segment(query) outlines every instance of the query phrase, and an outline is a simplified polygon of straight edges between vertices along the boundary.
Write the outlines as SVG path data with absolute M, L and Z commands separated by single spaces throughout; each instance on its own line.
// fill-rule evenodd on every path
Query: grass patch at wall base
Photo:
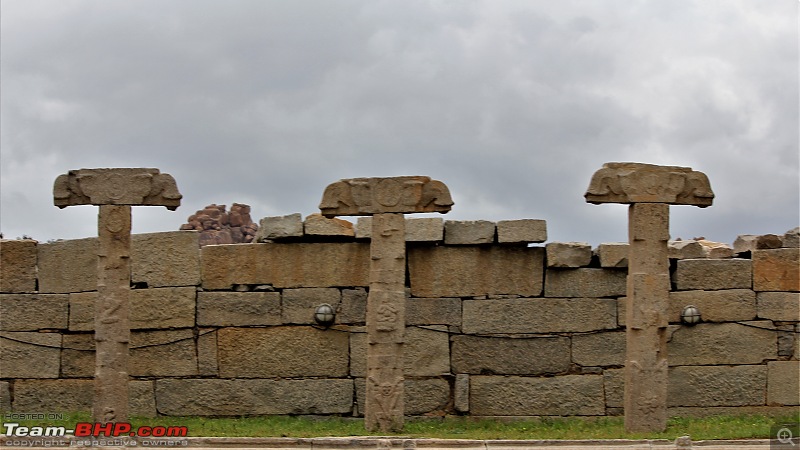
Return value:
M 623 417 L 573 418 L 555 418 L 511 419 L 507 420 L 452 417 L 408 420 L 403 432 L 393 435 L 414 438 L 471 439 L 478 440 L 506 439 L 519 440 L 552 439 L 671 439 L 687 435 L 694 440 L 763 438 L 770 438 L 770 428 L 776 424 L 799 421 L 799 416 L 772 417 L 760 415 L 745 415 L 741 416 L 719 416 L 699 418 L 671 418 L 668 422 L 667 430 L 660 433 L 625 433 Z M 141 426 L 186 426 L 191 437 L 290 437 L 301 438 L 335 436 L 355 436 L 386 435 L 386 433 L 369 433 L 364 430 L 363 419 L 340 417 L 280 416 L 239 417 L 183 417 L 162 416 L 153 418 L 134 417 L 131 421 L 134 429 Z M 64 426 L 69 429 L 79 422 L 91 422 L 90 414 L 77 414 L 66 414 L 62 420 L 44 422 L 33 420 L 14 421 L 24 426 Z

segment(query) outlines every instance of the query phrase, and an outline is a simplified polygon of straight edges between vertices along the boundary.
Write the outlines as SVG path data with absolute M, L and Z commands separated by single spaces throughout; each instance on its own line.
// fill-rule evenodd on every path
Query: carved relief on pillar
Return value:
M 327 217 L 355 215 L 369 215 L 381 213 L 397 213 L 448 212 L 453 204 L 448 188 L 443 182 L 424 176 L 403 176 L 387 178 L 364 178 L 344 179 L 327 186 L 319 207 L 322 214 Z
M 691 205 L 706 207 L 711 205 L 714 197 L 709 181 L 705 174 L 687 167 L 662 166 L 638 163 L 606 163 L 602 168 L 595 172 L 585 195 L 586 201 L 590 203 L 658 203 Z
M 123 205 L 164 206 L 171 210 L 175 210 L 179 206 L 182 196 L 179 192 L 174 178 L 170 174 L 161 173 L 156 168 L 103 168 L 101 169 L 86 169 L 72 170 L 65 174 L 60 175 L 55 179 L 53 191 L 55 206 L 62 208 L 75 205 Z

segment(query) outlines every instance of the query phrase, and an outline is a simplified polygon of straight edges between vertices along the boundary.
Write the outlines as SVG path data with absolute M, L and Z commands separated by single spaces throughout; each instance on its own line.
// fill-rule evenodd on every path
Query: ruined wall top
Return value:
M 71 170 L 66 174 L 59 175 L 55 180 L 53 190 L 55 206 L 62 208 L 75 205 L 125 205 L 164 206 L 171 210 L 175 210 L 179 206 L 182 196 L 179 192 L 174 178 L 170 174 L 161 173 L 156 168 L 100 168 L 98 169 L 87 169 Z
M 453 205 L 449 190 L 445 184 L 426 176 L 401 176 L 386 178 L 364 178 L 344 179 L 327 186 L 319 207 L 322 214 L 327 217 L 355 215 L 370 215 L 382 213 L 412 213 L 433 212 L 448 213 Z
M 711 206 L 714 196 L 708 179 L 705 174 L 687 167 L 665 166 L 637 163 L 623 163 L 613 162 L 604 164 L 602 168 L 595 172 L 585 195 L 586 201 L 590 203 L 657 203 L 691 205 L 702 207 Z

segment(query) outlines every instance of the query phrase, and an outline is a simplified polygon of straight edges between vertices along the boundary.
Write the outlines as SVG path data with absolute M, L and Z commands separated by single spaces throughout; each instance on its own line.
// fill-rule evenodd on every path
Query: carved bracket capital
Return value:
M 448 213 L 453 205 L 449 190 L 443 182 L 424 176 L 403 176 L 384 178 L 365 178 L 343 179 L 327 186 L 319 207 L 325 217 L 344 216 L 371 215 L 385 213 L 414 213 L 433 212 Z
M 173 211 L 179 206 L 182 196 L 179 192 L 174 178 L 170 174 L 161 173 L 156 168 L 101 168 L 72 170 L 65 174 L 59 175 L 55 180 L 53 190 L 55 206 L 62 208 L 75 205 L 120 205 L 143 206 L 164 206 Z
M 586 201 L 590 203 L 659 203 L 679 205 L 692 205 L 700 207 L 706 207 L 712 204 L 714 196 L 707 176 L 703 173 L 687 167 L 663 166 L 639 163 L 614 163 L 605 163 L 602 168 L 595 172 L 585 195 Z

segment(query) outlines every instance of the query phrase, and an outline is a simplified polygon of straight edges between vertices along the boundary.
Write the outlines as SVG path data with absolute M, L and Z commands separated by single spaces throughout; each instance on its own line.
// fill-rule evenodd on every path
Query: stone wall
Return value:
M 369 279 L 369 219 L 355 223 L 312 215 L 304 221 L 297 215 L 262 219 L 256 244 L 198 246 L 199 232 L 187 231 L 134 235 L 132 240 L 131 349 L 131 415 L 237 415 L 266 414 L 363 415 L 366 367 L 365 309 Z M 405 362 L 405 406 L 407 415 L 538 416 L 597 416 L 621 414 L 625 344 L 626 244 L 601 244 L 596 250 L 582 243 L 547 243 L 544 220 L 462 222 L 408 218 L 406 230 L 408 263 Z M 796 411 L 800 401 L 800 265 L 794 234 L 789 233 L 777 244 L 771 239 L 744 238 L 728 252 L 698 240 L 672 242 L 668 413 L 678 415 Z M 90 410 L 94 367 L 93 306 L 96 295 L 96 238 L 39 244 L 28 240 L 0 242 L 0 410 L 23 412 Z M 326 329 L 313 322 L 314 307 L 326 302 L 337 310 L 335 325 Z M 689 303 L 699 308 L 703 322 L 693 326 L 681 325 L 680 312 Z

